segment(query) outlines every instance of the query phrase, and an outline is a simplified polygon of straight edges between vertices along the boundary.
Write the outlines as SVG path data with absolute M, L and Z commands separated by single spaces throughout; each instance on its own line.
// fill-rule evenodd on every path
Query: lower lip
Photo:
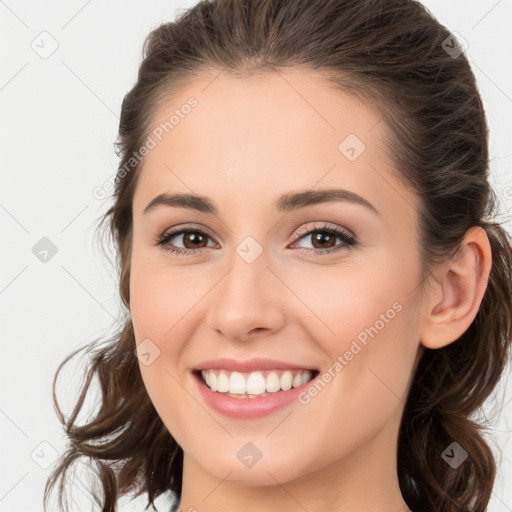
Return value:
M 263 397 L 253 398 L 234 398 L 222 393 L 212 391 L 204 382 L 200 376 L 193 372 L 193 376 L 197 383 L 199 390 L 205 401 L 212 409 L 226 416 L 235 418 L 250 419 L 262 417 L 270 414 L 297 400 L 297 396 L 314 381 L 316 377 L 296 388 L 292 388 L 287 391 L 281 391 L 269 394 Z

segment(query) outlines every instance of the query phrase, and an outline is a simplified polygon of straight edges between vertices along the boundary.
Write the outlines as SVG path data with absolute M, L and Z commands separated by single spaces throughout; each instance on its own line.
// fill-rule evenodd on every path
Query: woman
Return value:
M 505 230 L 495 220 L 494 194 L 488 182 L 488 126 L 473 74 L 457 40 L 420 3 L 410 0 L 217 0 L 201 3 L 150 33 L 136 84 L 123 100 L 118 145 L 120 159 L 113 205 L 105 215 L 120 255 L 120 293 L 127 310 L 124 328 L 107 346 L 93 350 L 86 385 L 68 421 L 55 405 L 73 443 L 47 482 L 45 502 L 53 485 L 82 454 L 94 458 L 103 487 L 102 511 L 114 511 L 119 495 L 148 493 L 149 503 L 166 491 L 174 493 L 174 510 L 357 511 L 485 511 L 492 492 L 496 468 L 493 454 L 472 417 L 497 384 L 510 354 L 512 311 L 511 242 Z M 101 408 L 87 425 L 73 425 L 93 375 L 98 375 L 102 391 Z

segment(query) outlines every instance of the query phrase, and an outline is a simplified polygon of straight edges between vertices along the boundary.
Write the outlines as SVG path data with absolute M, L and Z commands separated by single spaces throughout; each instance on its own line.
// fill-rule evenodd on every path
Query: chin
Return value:
M 259 460 L 254 462 L 252 466 L 247 465 L 236 456 L 232 457 L 223 452 L 223 454 L 217 456 L 214 454 L 207 460 L 199 461 L 204 470 L 220 480 L 222 480 L 244 486 L 270 486 L 289 481 L 298 478 L 308 471 L 302 471 L 296 457 L 283 452 L 278 458 L 274 455 L 265 457 L 264 453 Z

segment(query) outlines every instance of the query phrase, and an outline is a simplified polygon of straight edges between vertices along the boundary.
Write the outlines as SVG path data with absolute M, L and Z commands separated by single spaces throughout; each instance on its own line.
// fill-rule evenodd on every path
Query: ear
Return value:
M 456 341 L 469 327 L 476 316 L 486 289 L 492 265 L 492 252 L 487 234 L 483 228 L 476 226 L 468 230 L 461 244 L 460 249 L 450 261 L 434 272 L 432 283 L 427 296 L 420 334 L 420 343 L 428 348 L 437 349 Z

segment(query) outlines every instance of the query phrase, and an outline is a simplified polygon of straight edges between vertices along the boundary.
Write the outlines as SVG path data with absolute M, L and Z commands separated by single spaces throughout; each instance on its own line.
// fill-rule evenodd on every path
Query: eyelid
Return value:
M 193 224 L 188 224 L 180 224 L 167 229 L 163 231 L 162 236 L 164 236 L 171 233 L 176 234 L 183 231 L 196 231 L 203 232 L 207 235 L 214 240 L 216 240 L 216 235 L 210 229 L 203 225 L 197 224 L 191 223 Z
M 310 226 L 299 231 L 300 232 L 295 231 L 296 240 L 300 239 L 304 236 L 310 234 L 315 231 L 327 231 L 331 230 L 334 232 L 343 234 L 357 242 L 359 240 L 354 233 L 350 230 L 342 226 L 338 225 L 331 225 L 325 222 L 315 223 L 314 222 L 314 226 Z

